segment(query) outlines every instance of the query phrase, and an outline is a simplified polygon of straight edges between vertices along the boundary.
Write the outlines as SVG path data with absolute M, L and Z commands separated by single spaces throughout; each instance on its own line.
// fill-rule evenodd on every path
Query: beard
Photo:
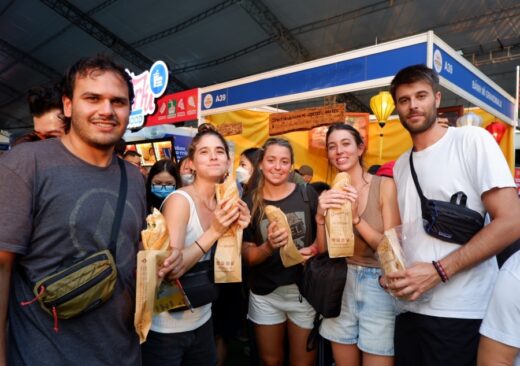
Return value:
M 409 123 L 406 116 L 399 114 L 400 119 L 401 123 L 406 130 L 408 130 L 411 135 L 414 135 L 422 133 L 432 128 L 436 122 L 437 118 L 437 108 L 434 106 L 429 113 L 423 113 L 424 119 L 421 123 Z

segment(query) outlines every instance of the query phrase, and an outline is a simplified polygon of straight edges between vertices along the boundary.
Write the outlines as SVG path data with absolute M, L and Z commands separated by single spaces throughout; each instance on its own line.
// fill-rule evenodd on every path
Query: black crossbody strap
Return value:
M 113 157 L 117 159 L 120 170 L 121 175 L 117 205 L 114 219 L 111 232 L 110 241 L 108 247 L 115 259 L 116 249 L 116 245 L 120 227 L 124 211 L 125 204 L 126 200 L 127 190 L 127 177 L 125 164 L 122 158 Z
M 419 184 L 417 176 L 414 168 L 413 159 L 413 151 L 414 150 L 410 151 L 410 157 L 409 159 L 411 174 L 416 188 L 421 201 L 421 208 L 423 212 L 428 210 L 427 198 L 425 197 Z

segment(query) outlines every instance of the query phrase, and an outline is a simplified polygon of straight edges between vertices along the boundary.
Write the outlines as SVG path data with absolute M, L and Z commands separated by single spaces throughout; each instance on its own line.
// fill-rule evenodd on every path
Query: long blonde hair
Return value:
M 259 221 L 263 218 L 265 206 L 263 194 L 263 189 L 265 185 L 265 178 L 261 170 L 257 167 L 255 174 L 259 175 L 258 176 L 258 184 L 252 192 L 252 204 L 251 216 L 253 217 L 257 216 Z M 294 152 L 292 147 L 290 143 L 286 139 L 280 138 L 269 138 L 264 144 L 260 150 L 258 161 L 259 166 L 264 159 L 267 148 L 273 145 L 278 145 L 286 148 L 290 151 L 291 164 L 295 163 L 294 162 Z

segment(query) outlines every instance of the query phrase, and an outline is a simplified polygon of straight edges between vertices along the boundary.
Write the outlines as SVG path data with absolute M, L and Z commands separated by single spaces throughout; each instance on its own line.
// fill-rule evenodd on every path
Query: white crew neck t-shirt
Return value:
M 488 132 L 481 127 L 448 128 L 444 136 L 438 141 L 424 150 L 413 153 L 414 167 L 425 198 L 447 201 L 458 191 L 463 191 L 467 196 L 467 206 L 485 216 L 485 210 L 480 195 L 493 188 L 516 187 L 513 178 L 499 146 Z M 483 318 L 498 272 L 497 260 L 493 257 L 470 269 L 456 274 L 446 283 L 441 283 L 428 292 L 427 300 L 412 302 L 405 302 L 404 309 L 416 313 L 433 316 L 468 319 L 479 319 Z M 423 228 L 420 200 L 411 175 L 409 162 L 410 150 L 399 158 L 394 167 L 394 177 L 397 186 L 399 208 L 406 238 L 402 244 L 407 263 L 421 262 L 430 263 L 434 260 L 440 260 L 459 248 L 458 244 L 448 243 L 427 235 Z

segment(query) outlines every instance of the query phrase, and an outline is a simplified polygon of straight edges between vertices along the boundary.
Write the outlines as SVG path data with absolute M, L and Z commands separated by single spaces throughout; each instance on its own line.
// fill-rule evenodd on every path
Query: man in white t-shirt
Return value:
M 481 337 L 478 353 L 478 366 L 511 365 L 520 366 L 520 290 L 520 252 L 517 252 L 507 260 L 500 272 L 485 316 L 480 329 Z
M 423 65 L 414 65 L 401 70 L 392 81 L 391 90 L 401 122 L 411 135 L 413 142 L 413 162 L 419 183 L 426 198 L 449 202 L 454 193 L 462 191 L 467 195 L 467 206 L 483 215 L 487 211 L 492 219 L 491 223 L 482 229 L 464 246 L 439 240 L 427 234 L 423 228 L 420 199 L 412 178 L 409 161 L 411 150 L 403 154 L 395 164 L 394 175 L 398 191 L 398 199 L 401 218 L 407 238 L 403 244 L 408 267 L 405 271 L 394 272 L 388 276 L 389 288 L 393 294 L 407 301 L 404 306 L 407 311 L 396 318 L 395 339 L 396 365 L 475 365 L 479 338 L 478 331 L 488 303 L 498 271 L 494 255 L 520 236 L 520 226 L 516 223 L 520 215 L 520 203 L 515 190 L 515 184 L 501 150 L 488 132 L 479 127 L 447 128 L 437 123 L 437 109 L 441 100 L 438 77 L 434 71 Z

